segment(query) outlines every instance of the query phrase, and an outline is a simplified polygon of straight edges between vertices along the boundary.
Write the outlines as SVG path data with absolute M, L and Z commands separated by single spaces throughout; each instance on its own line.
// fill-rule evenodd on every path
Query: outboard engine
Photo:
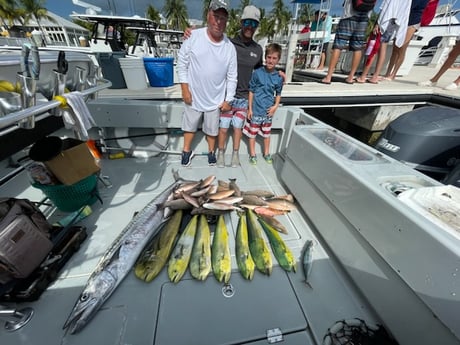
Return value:
M 376 144 L 375 148 L 393 158 L 403 162 L 423 173 L 437 180 L 443 180 L 460 161 L 460 110 L 446 107 L 436 106 L 426 106 L 406 113 L 391 122 L 382 134 Z

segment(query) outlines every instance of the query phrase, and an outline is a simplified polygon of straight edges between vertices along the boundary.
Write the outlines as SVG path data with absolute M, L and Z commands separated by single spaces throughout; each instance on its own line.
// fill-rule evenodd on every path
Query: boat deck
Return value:
M 285 344 L 319 344 L 327 331 L 337 320 L 359 317 L 370 323 L 376 323 L 371 310 L 323 246 L 300 208 L 278 219 L 289 229 L 289 235 L 281 235 L 299 262 L 304 242 L 308 239 L 315 241 L 314 265 L 311 275 L 311 287 L 305 285 L 301 262 L 296 273 L 287 273 L 276 264 L 270 277 L 256 271 L 252 281 L 245 281 L 238 271 L 232 248 L 232 275 L 230 281 L 234 294 L 231 298 L 223 294 L 224 286 L 211 275 L 203 282 L 194 280 L 188 272 L 177 285 L 168 280 L 166 268 L 152 283 L 145 283 L 130 273 L 96 315 L 80 333 L 69 335 L 62 327 L 89 276 L 112 241 L 130 220 L 134 213 L 142 208 L 160 192 L 173 182 L 172 169 L 178 169 L 180 177 L 197 180 L 212 174 L 222 181 L 235 177 L 241 190 L 262 189 L 281 195 L 289 192 L 281 181 L 278 172 L 284 161 L 276 155 L 274 165 L 268 165 L 262 160 L 255 166 L 249 165 L 248 156 L 242 156 L 242 165 L 238 168 L 220 168 L 207 166 L 207 156 L 198 156 L 193 159 L 191 168 L 182 168 L 178 156 L 162 155 L 147 159 L 128 158 L 115 160 L 102 160 L 102 175 L 109 177 L 112 185 L 109 189 L 100 183 L 99 189 L 103 204 L 97 202 L 92 207 L 93 213 L 79 223 L 87 227 L 88 237 L 63 269 L 58 278 L 43 294 L 37 302 L 10 304 L 19 308 L 30 306 L 36 311 L 29 324 L 15 332 L 0 331 L 0 337 L 5 344 L 189 344 L 207 344 L 266 343 L 267 332 L 272 329 L 282 329 Z M 31 186 L 24 171 L 0 189 L 0 196 L 14 196 L 39 201 L 42 197 L 41 192 Z M 224 216 L 230 234 L 230 245 L 233 249 L 238 219 L 235 211 Z M 50 216 L 57 220 L 63 214 L 58 211 Z

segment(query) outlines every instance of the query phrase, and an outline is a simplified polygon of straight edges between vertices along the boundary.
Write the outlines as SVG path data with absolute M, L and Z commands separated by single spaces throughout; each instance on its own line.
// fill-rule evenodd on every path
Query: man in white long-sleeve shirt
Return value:
M 216 165 L 215 149 L 217 136 L 219 131 L 219 118 L 221 111 L 229 111 L 231 107 L 230 103 L 234 98 L 237 82 L 237 61 L 236 50 L 233 44 L 224 33 L 228 18 L 228 5 L 222 0 L 211 0 L 207 16 L 207 27 L 195 30 L 192 36 L 183 43 L 179 52 L 177 65 L 179 81 L 181 85 L 182 96 L 185 106 L 182 122 L 182 129 L 184 133 L 184 143 L 181 164 L 188 167 L 194 154 L 191 148 L 192 141 L 200 123 L 202 122 L 202 129 L 206 136 L 208 147 L 208 165 Z

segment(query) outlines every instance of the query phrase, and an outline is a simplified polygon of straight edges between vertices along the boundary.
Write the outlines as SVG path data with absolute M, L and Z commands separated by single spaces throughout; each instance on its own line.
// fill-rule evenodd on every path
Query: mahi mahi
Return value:
M 210 235 L 210 231 L 207 219 L 205 215 L 201 214 L 199 217 L 199 219 L 196 236 L 193 247 L 191 256 L 190 265 L 190 272 L 193 277 L 198 280 L 205 280 L 210 272 L 211 270 L 211 254 Z
M 222 214 L 218 219 L 212 243 L 211 258 L 212 268 L 215 278 L 220 282 L 228 283 L 230 279 L 231 273 L 231 255 L 229 245 L 228 231 L 225 222 L 224 217 Z
M 281 237 L 276 229 L 262 218 L 259 218 L 259 221 L 266 234 L 268 238 L 274 255 L 281 267 L 287 271 L 296 271 L 296 261 L 292 252 L 287 246 Z
M 194 215 L 190 220 L 178 240 L 171 255 L 168 265 L 168 275 L 170 279 L 173 283 L 178 283 L 186 271 L 190 261 L 193 246 L 197 229 L 197 225 L 198 215 Z
M 71 334 L 78 332 L 83 329 L 119 285 L 132 268 L 145 245 L 159 230 L 164 219 L 164 209 L 162 205 L 170 195 L 183 181 L 175 175 L 176 181 L 146 205 L 142 210 L 137 213 L 114 241 L 99 262 L 95 269 L 90 276 L 84 288 L 63 327 L 68 328 Z
M 151 243 L 143 251 L 136 263 L 134 271 L 136 277 L 147 282 L 151 281 L 161 272 L 167 261 L 172 250 L 174 242 L 176 238 L 180 228 L 183 212 L 182 210 L 176 210 L 159 234 L 156 235 Z
M 247 214 L 248 230 L 249 248 L 256 267 L 262 274 L 270 275 L 272 270 L 272 259 L 270 251 L 267 244 L 262 235 L 263 230 L 261 224 L 258 222 L 256 214 L 252 210 L 248 209 L 246 212 Z
M 246 212 L 240 212 L 236 236 L 235 241 L 235 248 L 237 264 L 240 272 L 244 278 L 248 280 L 252 280 L 254 272 L 255 265 L 250 252 L 248 238 L 248 233 L 246 217 Z

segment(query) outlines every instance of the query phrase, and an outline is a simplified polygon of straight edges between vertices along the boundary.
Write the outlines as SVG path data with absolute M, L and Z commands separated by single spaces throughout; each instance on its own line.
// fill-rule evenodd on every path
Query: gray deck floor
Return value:
M 231 284 L 236 288 L 236 298 L 223 298 L 221 292 L 222 287 L 211 274 L 205 282 L 194 281 L 188 272 L 177 286 L 169 282 L 165 268 L 151 284 L 145 284 L 130 273 L 88 326 L 76 335 L 68 335 L 61 329 L 88 277 L 109 245 L 129 221 L 131 217 L 174 180 L 170 169 L 178 169 L 180 176 L 186 179 L 200 179 L 212 174 L 223 181 L 235 177 L 241 190 L 266 189 L 280 195 L 289 192 L 277 176 L 283 162 L 277 155 L 273 166 L 262 161 L 252 167 L 243 155 L 240 168 L 225 168 L 209 167 L 205 156 L 194 157 L 191 168 L 180 167 L 179 156 L 162 155 L 145 160 L 130 158 L 102 161 L 102 175 L 109 176 L 113 187 L 107 188 L 100 184 L 99 188 L 103 203 L 96 202 L 92 207 L 93 213 L 81 222 L 88 230 L 88 237 L 77 252 L 62 270 L 58 278 L 36 303 L 20 303 L 17 307 L 32 306 L 36 313 L 29 324 L 17 332 L 7 333 L 0 330 L 0 338 L 2 344 L 139 344 L 230 344 L 242 341 L 263 341 L 267 329 L 280 327 L 286 333 L 285 340 L 287 344 L 318 344 L 329 327 L 339 320 L 359 317 L 372 322 L 374 318 L 371 311 L 320 242 L 302 211 L 297 210 L 278 218 L 290 231 L 283 238 L 299 260 L 305 239 L 313 239 L 316 244 L 311 282 L 312 288 L 306 287 L 300 262 L 297 273 L 288 273 L 276 266 L 271 277 L 255 272 L 254 281 L 246 282 L 238 272 L 233 251 Z M 39 201 L 42 196 L 40 191 L 30 186 L 27 176 L 23 172 L 0 189 L 0 196 L 14 196 Z M 238 218 L 233 211 L 226 218 L 232 249 Z M 57 212 L 50 215 L 50 219 L 57 219 L 66 213 Z

